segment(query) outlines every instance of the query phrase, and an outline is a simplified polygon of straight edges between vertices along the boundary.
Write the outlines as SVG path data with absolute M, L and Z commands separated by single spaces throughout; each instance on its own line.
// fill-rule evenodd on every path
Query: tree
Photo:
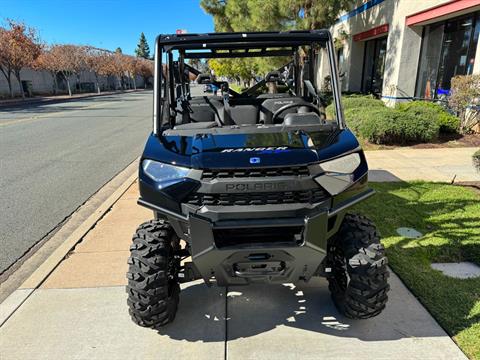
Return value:
M 153 61 L 144 59 L 139 59 L 138 66 L 138 74 L 143 78 L 144 82 L 144 88 L 147 88 L 148 79 L 153 76 L 154 72 L 154 65 Z
M 136 91 L 136 76 L 138 75 L 139 71 L 139 59 L 132 56 L 126 56 L 124 55 L 122 60 L 124 64 L 123 64 L 127 74 L 128 74 L 129 78 L 132 79 L 134 88 Z
M 22 96 L 23 99 L 25 96 L 22 85 L 20 73 L 22 68 L 33 66 L 34 61 L 40 54 L 41 50 L 41 46 L 38 40 L 35 29 L 26 26 L 22 23 L 18 23 L 8 19 L 8 29 L 0 28 L 0 69 L 7 81 L 9 88 L 11 97 L 14 97 L 11 81 L 11 73 L 15 76 L 19 83 Z
M 238 0 L 201 0 L 201 6 L 207 13 L 213 16 L 216 31 L 257 31 L 272 30 L 276 31 L 283 30 L 312 30 L 316 29 L 327 28 L 333 24 L 341 11 L 349 9 L 355 2 L 355 0 Z
M 86 63 L 89 69 L 94 73 L 97 91 L 100 95 L 101 92 L 99 80 L 100 76 L 107 77 L 113 74 L 112 69 L 111 62 L 112 54 L 104 50 L 91 47 L 86 48 Z
M 70 77 L 74 75 L 78 77 L 81 71 L 87 68 L 86 59 L 86 47 L 66 44 L 64 45 L 53 45 L 50 50 L 52 54 L 53 63 L 52 66 L 57 72 L 61 74 L 66 81 L 69 95 L 72 96 Z
M 348 9 L 354 4 L 356 0 L 227 0 L 201 0 L 201 7 L 213 17 L 215 30 L 221 32 L 300 30 L 310 30 L 330 27 L 341 12 Z M 229 59 L 222 59 L 218 62 L 225 64 L 224 69 L 235 67 L 243 74 L 263 74 L 273 69 L 279 68 L 282 64 L 282 59 L 276 58 L 265 59 L 252 57 L 250 61 L 233 61 Z M 223 68 L 217 74 L 229 76 L 221 72 Z
M 149 59 L 150 59 L 150 51 L 148 43 L 145 36 L 143 32 L 142 32 L 140 36 L 139 42 L 135 51 L 136 56 L 140 58 Z
M 125 65 L 124 56 L 122 53 L 120 48 L 117 48 L 111 59 L 111 64 L 110 64 L 112 72 L 117 78 L 119 82 L 121 90 L 125 90 L 125 84 L 124 77 L 127 70 Z
M 52 77 L 53 90 L 53 94 L 56 95 L 58 90 L 57 77 L 57 72 L 58 70 L 54 63 L 56 62 L 55 55 L 48 49 L 44 49 L 35 61 L 33 65 L 33 69 L 37 70 L 41 70 L 49 72 Z

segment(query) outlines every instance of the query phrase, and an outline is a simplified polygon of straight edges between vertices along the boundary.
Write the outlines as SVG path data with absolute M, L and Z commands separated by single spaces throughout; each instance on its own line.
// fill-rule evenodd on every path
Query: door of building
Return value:
M 382 93 L 386 54 L 387 42 L 387 37 L 380 38 L 374 39 L 365 42 L 364 63 L 362 81 L 362 92 L 367 93 L 380 94 Z

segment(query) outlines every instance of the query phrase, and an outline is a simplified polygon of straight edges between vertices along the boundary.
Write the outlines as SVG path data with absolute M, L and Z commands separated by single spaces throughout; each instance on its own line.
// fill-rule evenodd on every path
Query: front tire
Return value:
M 137 324 L 144 327 L 157 328 L 173 321 L 178 307 L 180 289 L 177 277 L 180 262 L 174 256 L 174 249 L 178 247 L 179 240 L 171 226 L 163 220 L 151 220 L 139 226 L 133 237 L 133 243 L 130 248 L 129 269 L 127 273 L 128 283 L 127 287 L 129 312 L 133 321 Z
M 376 316 L 382 312 L 386 305 L 388 299 L 387 294 L 389 287 L 387 280 L 389 275 L 384 247 L 380 242 L 380 238 L 374 224 L 364 216 L 351 214 L 347 214 L 337 234 L 329 239 L 328 250 L 328 263 L 331 268 L 331 274 L 328 278 L 332 298 L 338 310 L 348 318 L 357 319 L 364 319 Z

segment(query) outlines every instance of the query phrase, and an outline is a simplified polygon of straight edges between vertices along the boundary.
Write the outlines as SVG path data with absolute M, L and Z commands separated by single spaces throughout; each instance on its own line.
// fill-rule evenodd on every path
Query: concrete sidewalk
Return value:
M 183 285 L 178 315 L 175 322 L 158 332 L 136 326 L 129 318 L 125 290 L 128 252 L 131 236 L 138 224 L 151 218 L 151 212 L 136 206 L 137 188 L 135 183 L 36 290 L 36 283 L 28 280 L 0 306 L 0 316 L 10 316 L 0 329 L 0 356 L 2 360 L 17 359 L 211 359 L 323 359 L 465 359 L 464 355 L 424 308 L 392 273 L 390 299 L 387 308 L 381 315 L 373 319 L 361 321 L 348 320 L 337 312 L 330 299 L 326 281 L 320 278 L 299 287 L 291 285 L 241 287 L 225 289 L 216 287 L 208 288 L 199 281 Z
M 377 182 L 390 181 L 408 181 L 417 180 L 447 182 L 463 182 L 480 181 L 480 174 L 474 169 L 472 161 L 472 155 L 479 148 L 468 147 L 464 148 L 417 149 L 378 150 L 365 152 L 369 166 L 369 180 Z

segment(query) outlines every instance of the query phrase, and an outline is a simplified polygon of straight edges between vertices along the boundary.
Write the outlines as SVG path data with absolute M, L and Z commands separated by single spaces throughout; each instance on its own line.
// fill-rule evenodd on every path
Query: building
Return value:
M 54 80 L 51 73 L 45 71 L 41 71 L 25 68 L 21 72 L 22 85 L 25 90 L 29 89 L 33 95 L 52 95 L 54 87 Z M 74 75 L 70 76 L 70 80 L 73 92 L 96 92 L 95 76 L 92 72 L 86 71 L 81 71 L 78 78 Z M 121 88 L 120 80 L 114 75 L 109 77 L 99 77 L 99 86 L 102 91 L 115 90 Z M 5 98 L 9 98 L 9 87 L 4 75 L 0 71 L 0 99 Z M 57 89 L 58 94 L 67 94 L 67 85 L 65 79 L 59 74 L 56 75 Z M 20 96 L 20 84 L 12 73 L 12 87 L 15 96 Z M 144 79 L 140 76 L 136 76 L 135 83 L 138 89 L 145 87 Z M 128 88 L 133 88 L 132 80 L 125 78 L 124 86 Z
M 332 29 L 336 45 L 342 89 L 349 92 L 375 93 L 388 103 L 409 100 L 414 98 L 433 99 L 447 95 L 450 89 L 450 79 L 456 75 L 480 74 L 480 53 L 478 40 L 480 29 L 480 0 L 359 0 L 351 11 L 342 14 Z

